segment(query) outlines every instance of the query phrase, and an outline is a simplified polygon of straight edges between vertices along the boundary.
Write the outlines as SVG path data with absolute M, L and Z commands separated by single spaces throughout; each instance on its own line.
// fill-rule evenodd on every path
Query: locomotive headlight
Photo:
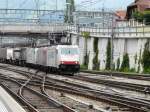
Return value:
M 77 64 L 79 64 L 79 62 L 77 61 L 74 62 Z
M 64 64 L 64 62 L 62 61 L 59 63 Z

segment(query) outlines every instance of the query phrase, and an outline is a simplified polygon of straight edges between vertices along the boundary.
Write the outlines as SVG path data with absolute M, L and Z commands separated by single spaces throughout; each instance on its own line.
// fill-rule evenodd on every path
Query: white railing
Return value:
M 115 28 L 113 33 L 114 33 L 116 38 L 150 38 L 150 26 L 138 26 L 134 27 L 119 27 Z M 78 32 L 80 36 L 82 33 L 83 32 L 90 32 L 90 35 L 94 37 L 110 37 L 112 34 L 112 28 L 96 28 L 90 27 L 92 28 L 88 27 L 79 27 L 79 29 L 75 26 L 68 26 L 68 29 L 69 33 L 78 34 Z

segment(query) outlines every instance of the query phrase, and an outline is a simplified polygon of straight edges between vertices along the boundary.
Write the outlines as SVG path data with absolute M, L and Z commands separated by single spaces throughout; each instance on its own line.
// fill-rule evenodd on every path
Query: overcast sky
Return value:
M 77 9 L 88 10 L 86 9 L 91 10 L 92 10 L 96 9 L 94 10 L 102 9 L 103 7 L 107 9 L 117 10 L 122 9 L 126 9 L 127 5 L 128 5 L 134 1 L 135 0 L 75 0 L 75 1 L 77 8 Z M 36 6 L 35 1 L 39 1 L 37 0 L 0 0 L 0 8 L 7 8 L 5 7 L 12 8 L 23 8 L 32 9 L 34 8 L 35 10 Z M 39 0 L 40 2 L 40 9 L 55 9 L 56 7 L 56 2 L 55 2 L 56 0 Z M 65 4 L 65 0 L 57 0 L 58 7 L 58 9 L 64 9 Z

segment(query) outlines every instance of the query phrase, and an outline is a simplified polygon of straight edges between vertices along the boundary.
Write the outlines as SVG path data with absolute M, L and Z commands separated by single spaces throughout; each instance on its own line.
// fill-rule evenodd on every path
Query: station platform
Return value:
M 27 112 L 20 106 L 22 105 L 20 105 L 5 91 L 0 85 L 0 112 Z

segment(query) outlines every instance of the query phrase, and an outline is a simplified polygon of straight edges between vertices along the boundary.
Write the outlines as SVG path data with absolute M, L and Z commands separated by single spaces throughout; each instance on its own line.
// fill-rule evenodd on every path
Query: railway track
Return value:
M 110 76 L 110 75 L 118 77 L 122 77 L 126 78 L 133 79 L 141 80 L 150 81 L 150 75 L 146 74 L 147 75 L 143 74 L 129 73 L 115 72 L 109 73 L 111 72 L 104 72 L 98 71 L 94 71 L 82 70 L 81 72 L 85 73 L 89 73 L 94 74 L 103 75 Z
M 49 89 L 56 90 L 62 92 L 78 95 L 86 97 L 92 99 L 106 102 L 114 105 L 120 105 L 118 106 L 127 108 L 129 111 L 138 112 L 149 112 L 150 110 L 150 102 L 139 99 L 137 99 L 131 98 L 127 96 L 127 97 L 117 94 L 105 92 L 106 91 L 96 90 L 82 85 L 76 84 L 71 83 L 56 79 L 54 79 L 47 77 L 43 84 L 45 85 L 42 87 L 46 88 L 42 90 Z M 35 78 L 39 80 L 43 79 L 43 76 L 37 76 L 33 78 Z M 37 82 L 29 82 L 31 83 L 29 84 L 33 83 L 32 84 L 36 83 L 37 85 Z M 19 72 L 18 70 L 17 72 Z M 22 72 L 21 70 L 20 72 Z
M 124 96 L 118 94 L 110 93 L 107 92 L 107 93 L 104 91 L 92 89 L 81 85 L 75 84 L 70 83 L 63 81 L 60 80 L 47 78 L 47 81 L 46 82 L 50 83 L 47 87 L 53 89 L 62 90 L 63 93 L 63 91 L 70 92 L 71 94 L 75 93 L 74 94 L 82 95 L 86 97 L 95 99 L 101 101 L 103 100 L 104 101 L 116 104 L 119 105 L 117 104 L 130 108 L 140 111 L 146 112 L 150 111 L 149 108 L 150 110 L 150 102 L 144 101 L 139 99 L 129 98 L 128 96 L 124 97 Z M 52 88 L 52 83 L 54 83 L 54 85 Z M 59 81 L 59 84 L 56 84 L 56 82 L 58 83 Z M 63 85 L 64 85 L 64 87 L 60 87 Z
M 27 112 L 44 112 L 42 111 L 47 112 L 75 112 L 75 111 L 68 107 L 58 102 L 57 102 L 49 97 L 29 87 L 28 86 L 28 85 L 32 78 L 31 78 L 26 81 L 23 81 L 26 83 L 22 84 L 15 80 L 9 77 L 2 76 L 2 74 L 0 75 L 1 79 L 2 80 L 3 80 L 1 84 L 3 88 L 13 95 L 16 98 L 20 101 L 22 102 L 23 107 L 26 106 L 25 110 L 27 110 Z M 16 94 L 17 93 L 19 94 Z
M 105 85 L 110 87 L 114 87 L 122 89 L 134 91 L 143 93 L 144 94 L 150 94 L 150 85 L 146 85 L 136 84 L 131 83 L 121 82 L 114 81 L 101 79 L 91 78 L 83 76 L 79 75 L 81 76 L 68 76 L 68 78 L 77 79 L 78 80 L 90 82 L 92 83 Z
M 75 79 L 89 82 L 93 83 L 100 84 L 112 87 L 116 87 L 117 88 L 129 90 L 143 93 L 144 94 L 150 94 L 150 85 L 145 85 L 137 84 L 122 82 L 113 81 L 100 79 L 85 77 L 81 75 L 79 76 L 72 76 L 68 78 L 72 78 Z M 9 67 L 9 70 L 14 71 L 16 72 L 16 70 L 10 69 Z M 18 70 L 17 71 L 19 73 L 22 73 L 22 71 Z M 30 72 L 25 72 L 26 74 L 30 74 Z M 67 77 L 66 75 L 65 77 Z

